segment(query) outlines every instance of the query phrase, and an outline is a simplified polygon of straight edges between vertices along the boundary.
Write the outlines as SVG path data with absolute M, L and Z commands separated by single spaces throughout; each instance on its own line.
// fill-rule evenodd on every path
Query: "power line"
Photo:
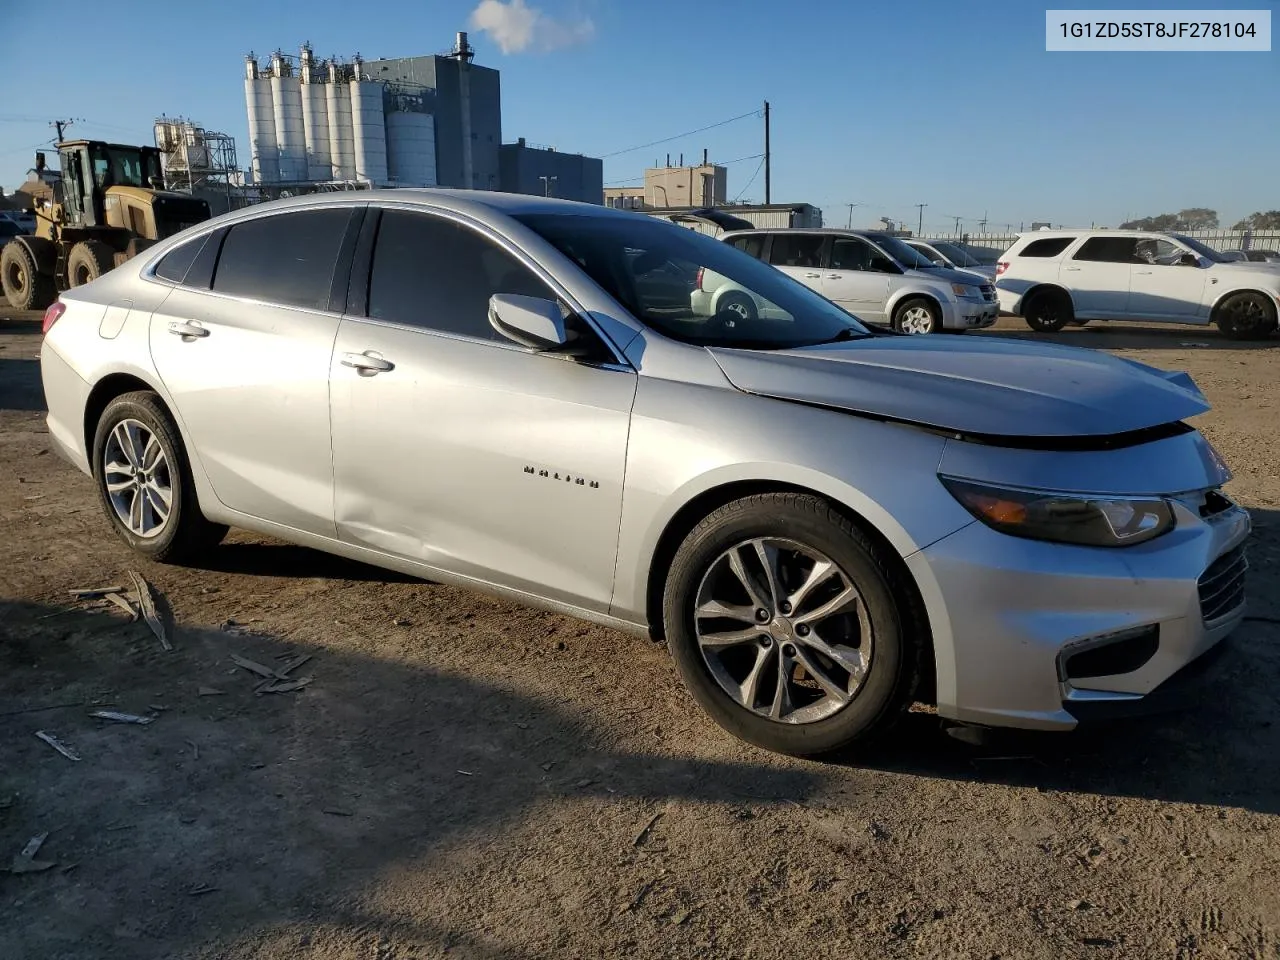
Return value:
M 762 155 L 758 166 L 755 172 L 739 194 L 734 198 L 734 202 L 737 202 L 750 187 L 754 182 L 763 168 L 765 163 L 764 155 Z
M 690 131 L 673 136 L 653 141 L 602 155 L 600 159 L 606 159 L 670 142 L 694 135 L 751 117 L 757 117 L 761 115 L 761 110 L 753 110 L 753 111 Z

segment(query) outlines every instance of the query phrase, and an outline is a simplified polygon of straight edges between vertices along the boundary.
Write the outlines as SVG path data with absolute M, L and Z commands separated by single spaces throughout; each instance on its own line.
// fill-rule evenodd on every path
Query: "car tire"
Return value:
M 732 312 L 739 315 L 743 320 L 755 320 L 758 316 L 758 311 L 754 302 L 749 296 L 741 293 L 731 292 L 721 297 L 717 304 L 715 313 L 719 314 L 727 312 Z
M 114 267 L 114 250 L 102 241 L 87 240 L 76 244 L 71 250 L 67 260 L 67 279 L 69 288 L 82 286 L 97 279 Z
M 93 443 L 92 466 L 100 501 L 112 528 L 133 550 L 160 563 L 176 563 L 194 559 L 219 544 L 229 528 L 206 519 L 200 509 L 184 445 L 175 423 L 154 392 L 138 391 L 121 395 L 110 402 L 99 419 Z
M 57 293 L 54 277 L 40 273 L 32 253 L 24 243 L 10 241 L 4 245 L 0 255 L 0 285 L 9 304 L 14 310 L 41 310 L 47 308 L 56 299 Z
M 911 705 L 918 685 L 927 644 L 923 617 L 883 550 L 826 500 L 809 494 L 771 493 L 738 499 L 710 513 L 686 537 L 673 558 L 663 592 L 664 633 L 679 674 L 693 697 L 718 725 L 739 738 L 772 751 L 797 756 L 822 755 L 882 737 Z M 798 585 L 823 557 L 832 566 L 825 580 L 797 600 L 795 611 L 766 595 L 764 569 L 754 544 L 765 542 L 764 555 L 776 559 L 777 580 L 790 599 L 799 596 Z M 803 619 L 829 606 L 845 587 L 852 587 L 860 601 L 846 611 L 817 618 L 809 629 Z M 767 625 L 752 608 L 753 600 L 729 557 L 737 551 L 738 567 L 753 584 L 757 599 L 775 606 Z M 739 628 L 750 635 L 738 643 L 716 646 L 716 627 L 732 633 Z M 793 668 L 807 661 L 824 671 L 825 684 L 806 668 L 798 677 Z M 811 646 L 815 641 L 842 659 L 835 660 Z M 707 609 L 731 612 L 729 617 L 705 616 Z M 848 697 L 843 701 L 829 691 L 827 684 Z M 863 665 L 861 675 L 841 664 Z M 785 701 L 778 697 L 780 687 L 788 691 Z M 819 622 L 826 640 L 818 639 Z
M 1024 319 L 1029 328 L 1036 332 L 1047 333 L 1057 332 L 1075 320 L 1073 307 L 1069 295 L 1060 290 L 1043 290 L 1033 295 L 1025 308 Z
M 926 298 L 912 297 L 900 303 L 893 313 L 893 326 L 898 332 L 911 335 L 925 335 L 938 332 L 943 329 L 940 311 L 936 304 Z
M 1226 297 L 1215 311 L 1215 321 L 1222 335 L 1234 340 L 1265 340 L 1277 329 L 1277 313 L 1275 305 L 1260 293 L 1246 291 Z

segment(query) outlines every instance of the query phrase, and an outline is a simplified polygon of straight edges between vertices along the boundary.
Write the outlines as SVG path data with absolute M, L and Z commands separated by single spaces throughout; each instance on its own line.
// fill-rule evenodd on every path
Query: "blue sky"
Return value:
M 949 228 L 960 215 L 971 230 L 985 213 L 991 230 L 1034 220 L 1099 225 L 1195 205 L 1218 209 L 1226 225 L 1255 210 L 1280 207 L 1280 53 L 1046 53 L 1043 4 L 997 0 L 897 3 L 838 0 L 782 3 L 759 0 L 648 0 L 519 0 L 538 15 L 518 17 L 510 32 L 469 25 L 478 1 L 223 0 L 218 5 L 128 0 L 123 17 L 90 0 L 61 0 L 54 15 L 16 14 L 17 2 L 0 0 L 0 54 L 7 70 L 0 105 L 0 183 L 9 191 L 24 177 L 37 143 L 52 136 L 48 119 L 83 118 L 74 130 L 84 136 L 151 143 L 151 120 L 162 113 L 183 115 L 236 137 L 242 168 L 249 159 L 242 80 L 244 53 L 312 42 L 318 56 L 395 57 L 445 51 L 458 29 L 470 29 L 478 63 L 502 70 L 504 135 L 599 157 L 757 110 L 766 98 L 772 103 L 773 201 L 808 201 L 824 207 L 829 223 L 845 224 L 852 201 L 856 226 L 886 215 L 914 223 L 922 201 L 926 231 Z M 633 180 L 668 153 L 730 161 L 762 153 L 762 122 L 752 116 L 684 139 L 605 159 L 605 182 Z M 763 200 L 763 177 L 756 157 L 730 165 L 729 195 Z M 1200 1 L 1203 7 L 1275 9 L 1275 0 L 1216 5 Z M 1168 7 L 1132 1 L 1126 8 Z

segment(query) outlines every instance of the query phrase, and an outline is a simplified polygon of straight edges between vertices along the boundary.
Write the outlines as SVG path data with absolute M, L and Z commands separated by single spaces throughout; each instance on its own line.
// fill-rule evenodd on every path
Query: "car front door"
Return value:
M 239 222 L 215 233 L 192 267 L 151 318 L 149 336 L 153 360 L 199 461 L 219 501 L 241 513 L 314 534 L 335 537 L 329 418 L 329 368 L 340 313 L 330 308 L 334 289 L 345 289 L 344 271 L 364 207 L 347 205 L 274 214 Z
M 1208 314 L 1203 301 L 1209 275 L 1197 255 L 1163 237 L 1153 236 L 1140 239 L 1137 248 L 1138 257 L 1145 262 L 1132 265 L 1128 312 L 1134 317 L 1180 321 L 1191 321 Z
M 390 207 L 382 210 L 368 265 L 367 303 L 352 302 L 338 330 L 330 379 L 336 524 L 343 540 L 473 579 L 606 611 L 611 600 L 630 416 L 637 385 L 636 373 L 610 352 L 582 360 L 536 352 L 505 339 L 487 319 L 491 294 L 510 293 L 567 301 L 542 275 L 491 234 L 436 213 Z M 581 332 L 609 351 L 585 325 Z M 363 245 L 353 275 L 361 277 Z
M 1081 246 L 1063 265 L 1060 272 L 1060 282 L 1071 293 L 1077 316 L 1099 319 L 1121 318 L 1128 316 L 1132 267 L 1137 260 L 1136 247 L 1138 237 L 1122 237 L 1094 236 L 1087 239 Z
M 885 271 L 889 265 L 881 252 L 865 240 L 858 237 L 835 237 L 832 242 L 827 269 L 823 271 L 821 293 L 825 296 L 859 318 L 875 322 L 884 321 L 892 274 Z

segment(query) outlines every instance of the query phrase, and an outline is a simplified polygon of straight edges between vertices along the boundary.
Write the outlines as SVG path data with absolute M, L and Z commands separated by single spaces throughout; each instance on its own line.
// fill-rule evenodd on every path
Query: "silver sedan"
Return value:
M 471 586 L 664 640 L 692 696 L 723 727 L 756 745 L 800 755 L 819 754 L 882 734 L 915 700 L 931 701 L 946 721 L 1055 730 L 1170 698 L 1243 617 L 1248 514 L 1220 492 L 1229 470 L 1187 419 L 1209 408 L 1191 379 L 1085 350 L 994 339 L 942 341 L 877 332 L 789 277 L 730 246 L 654 218 L 589 205 L 492 193 L 394 190 L 307 197 L 252 207 L 191 228 L 64 297 L 47 312 L 41 362 L 50 433 L 61 453 L 94 481 L 111 526 L 136 552 L 173 563 L 212 550 L 233 525 L 414 575 Z M 727 277 L 771 308 L 757 317 L 695 312 L 690 298 L 704 269 Z

